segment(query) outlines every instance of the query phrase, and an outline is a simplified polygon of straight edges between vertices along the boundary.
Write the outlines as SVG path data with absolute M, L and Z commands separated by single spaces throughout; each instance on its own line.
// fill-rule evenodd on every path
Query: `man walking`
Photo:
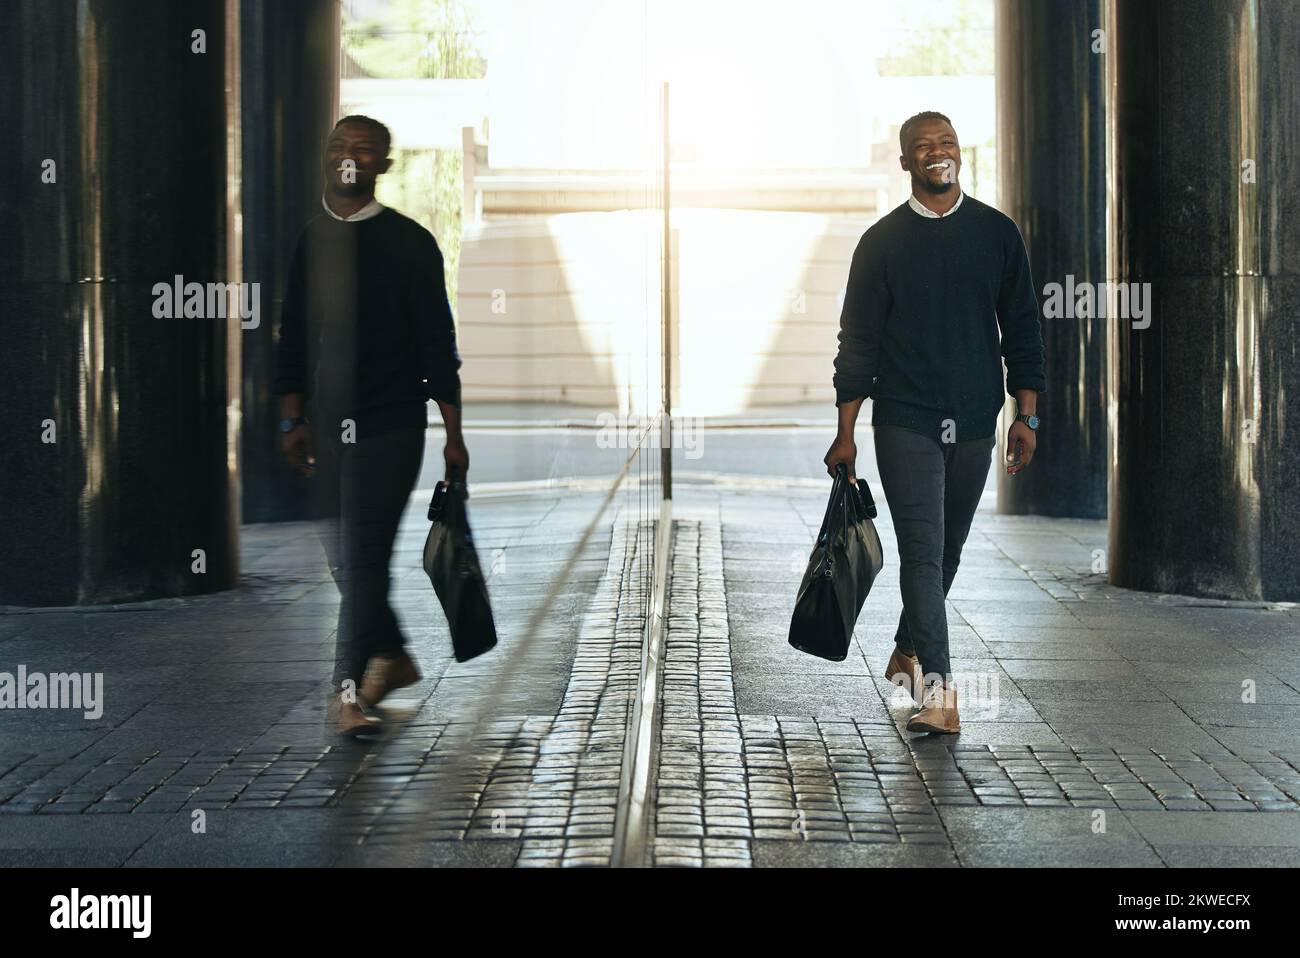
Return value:
M 415 683 L 420 677 L 388 601 L 390 559 L 400 517 L 419 475 L 424 449 L 428 399 L 437 401 L 448 437 L 444 450 L 447 479 L 466 479 L 469 461 L 461 430 L 459 360 L 440 251 L 433 236 L 416 222 L 378 203 L 374 195 L 376 179 L 391 167 L 388 127 L 367 116 L 346 116 L 331 131 L 323 157 L 326 185 L 322 211 L 304 228 L 292 258 L 279 336 L 275 390 L 280 397 L 282 452 L 301 475 L 313 476 L 319 514 L 326 517 L 325 551 L 341 596 L 331 712 L 338 733 L 359 736 L 379 731 L 380 723 L 366 712 L 392 690 Z
M 1018 414 L 1007 436 L 1007 471 L 1013 476 L 1029 464 L 1035 451 L 1036 395 L 1046 388 L 1037 298 L 1023 241 L 1012 219 L 960 191 L 961 153 L 956 131 L 943 113 L 923 112 L 909 118 L 900 129 L 900 167 L 910 173 L 912 196 L 866 231 L 855 250 L 845 294 L 833 380 L 839 413 L 837 436 L 824 460 L 831 475 L 842 461 L 856 482 L 854 427 L 864 397 L 873 398 L 872 428 L 882 483 L 898 542 L 903 608 L 885 678 L 906 683 L 921 706 L 906 727 L 912 731 L 955 733 L 960 730 L 957 696 L 950 669 L 945 603 L 990 465 L 998 415 L 1004 401 L 1002 359 L 1006 360 L 1005 390 L 1016 398 Z

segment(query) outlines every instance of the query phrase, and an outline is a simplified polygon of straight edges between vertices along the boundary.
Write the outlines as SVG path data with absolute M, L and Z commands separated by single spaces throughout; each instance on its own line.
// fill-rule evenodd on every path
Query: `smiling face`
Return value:
M 391 165 L 387 147 L 379 130 L 366 123 L 347 122 L 339 125 L 330 134 L 323 157 L 323 167 L 329 190 L 338 196 L 362 196 L 374 191 L 376 177 L 386 172 Z
M 954 128 L 948 123 L 939 119 L 920 120 L 908 133 L 906 151 L 900 157 L 900 167 L 910 173 L 913 185 L 934 194 L 946 193 L 957 183 L 961 167 L 960 147 Z

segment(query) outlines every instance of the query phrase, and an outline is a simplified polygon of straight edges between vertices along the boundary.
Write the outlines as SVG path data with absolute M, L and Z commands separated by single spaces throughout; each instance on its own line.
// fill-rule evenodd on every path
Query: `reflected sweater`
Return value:
M 299 238 L 290 266 L 276 355 L 275 394 L 304 393 L 314 414 L 330 424 L 352 418 L 360 436 L 396 427 L 426 426 L 428 399 L 460 405 L 459 357 L 453 319 L 446 291 L 443 257 L 433 236 L 418 223 L 390 208 L 370 218 L 348 222 L 321 213 L 310 221 Z
M 837 405 L 869 395 L 873 401 L 872 425 L 897 425 L 941 439 L 950 423 L 954 430 L 947 435 L 956 442 L 993 436 L 1004 399 L 1003 358 L 1006 362 L 1005 392 L 1046 389 L 1038 300 L 1023 240 L 1015 223 L 1003 213 L 967 195 L 947 217 L 922 217 L 904 202 L 868 229 L 855 249 L 845 293 L 833 378 Z

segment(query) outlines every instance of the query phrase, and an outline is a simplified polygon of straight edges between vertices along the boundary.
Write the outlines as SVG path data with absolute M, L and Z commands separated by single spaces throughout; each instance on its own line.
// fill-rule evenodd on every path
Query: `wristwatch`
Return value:
M 1030 429 L 1036 431 L 1040 421 L 1036 415 L 1028 414 L 1020 414 L 1016 416 L 1016 420 L 1024 423 L 1029 426 Z
M 308 424 L 308 420 L 304 417 L 298 417 L 281 419 L 279 422 L 279 428 L 281 432 L 286 434 L 293 431 L 297 426 Z

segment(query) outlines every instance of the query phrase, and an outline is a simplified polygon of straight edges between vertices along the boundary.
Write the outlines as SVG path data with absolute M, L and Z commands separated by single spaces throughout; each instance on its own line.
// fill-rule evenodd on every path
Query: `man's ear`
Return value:
M 909 169 L 906 156 L 900 154 L 899 158 L 900 168 L 904 171 L 909 171 Z
M 383 162 L 383 166 L 377 175 L 381 175 L 388 172 L 391 167 L 393 161 L 391 157 L 386 157 Z

